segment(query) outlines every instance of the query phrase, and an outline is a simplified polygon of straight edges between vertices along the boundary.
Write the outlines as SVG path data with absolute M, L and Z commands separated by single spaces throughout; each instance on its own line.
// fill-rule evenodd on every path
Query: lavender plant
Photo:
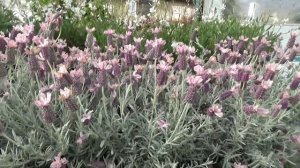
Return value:
M 201 45 L 196 43 L 178 43 L 171 54 L 164 50 L 165 41 L 161 38 L 159 29 L 154 29 L 152 38 L 132 37 L 133 29 L 128 29 L 125 35 L 119 34 L 113 30 L 104 31 L 108 41 L 96 41 L 93 33 L 98 30 L 89 27 L 84 50 L 74 47 L 67 48 L 65 41 L 54 38 L 53 32 L 58 31 L 62 23 L 60 14 L 48 15 L 45 22 L 41 23 L 41 28 L 38 34 L 33 34 L 32 25 L 14 27 L 9 36 L 3 38 L 5 42 L 0 44 L 5 50 L 1 55 L 0 74 L 1 80 L 7 77 L 5 97 L 1 93 L 0 120 L 0 142 L 1 146 L 0 165 L 4 167 L 49 167 L 54 168 L 77 167 L 229 167 L 239 168 L 252 167 L 283 167 L 293 155 L 298 155 L 297 148 L 290 146 L 294 143 L 299 144 L 300 134 L 292 123 L 296 122 L 300 99 L 299 84 L 299 67 L 290 66 L 294 53 L 299 53 L 299 45 L 294 42 L 286 48 L 274 45 L 265 37 L 250 39 L 243 37 L 238 39 L 228 38 L 216 44 L 216 49 L 207 63 L 203 59 L 204 54 L 198 55 L 194 45 Z M 9 59 L 11 50 L 15 53 L 16 59 Z M 104 48 L 99 47 L 99 42 L 108 45 Z

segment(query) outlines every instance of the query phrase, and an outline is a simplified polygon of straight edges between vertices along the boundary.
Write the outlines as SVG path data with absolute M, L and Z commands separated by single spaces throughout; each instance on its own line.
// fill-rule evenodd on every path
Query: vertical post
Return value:
M 128 0 L 129 2 L 129 6 L 128 11 L 130 16 L 136 16 L 137 12 L 136 14 L 137 10 L 137 4 L 136 0 Z
M 255 19 L 254 18 L 255 16 L 256 6 L 255 2 L 251 2 L 249 6 L 248 15 L 249 20 Z
M 153 4 L 153 0 L 140 0 L 141 12 L 142 15 L 148 15 L 150 12 L 150 8 L 151 8 Z
M 204 4 L 204 0 L 194 0 L 195 6 L 197 11 L 196 15 L 196 19 L 199 21 L 203 20 L 202 19 L 203 11 Z

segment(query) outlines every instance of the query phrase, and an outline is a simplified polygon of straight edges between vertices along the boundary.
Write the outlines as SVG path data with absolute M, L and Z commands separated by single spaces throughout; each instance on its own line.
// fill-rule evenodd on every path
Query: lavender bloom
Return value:
M 280 104 L 282 109 L 287 109 L 289 105 L 289 101 L 290 95 L 288 91 L 286 90 L 285 90 L 280 97 L 279 106 Z
M 269 89 L 272 85 L 273 81 L 269 80 L 267 81 L 262 81 L 262 82 L 258 87 L 255 93 L 255 98 L 257 99 L 261 99 L 264 95 L 268 88 Z
M 246 38 L 243 36 L 241 36 L 239 41 L 237 45 L 237 51 L 242 51 L 243 50 L 245 45 L 248 40 L 248 38 Z
M 219 56 L 218 61 L 220 64 L 224 64 L 226 59 L 229 57 L 229 54 L 231 50 L 230 49 L 221 47 L 220 49 L 221 53 Z
M 91 112 L 86 113 L 88 114 L 83 114 L 82 119 L 81 117 L 81 122 L 85 125 L 89 125 L 91 122 Z
M 235 96 L 239 94 L 240 89 L 241 85 L 238 84 L 238 85 L 233 86 L 230 90 L 226 90 L 220 94 L 219 98 L 222 102 L 223 101 L 233 96 Z
M 222 101 L 223 101 L 232 96 L 233 96 L 233 91 L 229 90 L 227 90 L 223 92 L 219 95 L 219 99 Z
M 144 38 L 134 38 L 135 45 L 135 49 L 139 52 L 141 51 L 141 43 L 143 39 Z
M 212 105 L 212 106 L 208 108 L 207 112 L 208 116 L 212 117 L 215 116 L 219 117 L 219 118 L 223 117 L 224 113 L 223 114 L 221 105 L 217 104 L 216 104 Z
M 230 64 L 235 64 L 241 56 L 238 52 L 230 52 L 228 57 L 227 58 L 227 63 Z
M 49 124 L 54 123 L 57 118 L 56 114 L 54 112 L 50 111 L 52 109 L 48 109 L 48 110 L 41 111 L 43 112 L 40 114 L 42 120 L 47 124 Z
M 247 165 L 243 165 L 240 163 L 234 163 L 234 167 L 232 168 L 248 168 L 248 166 Z
M 94 46 L 93 48 L 94 58 L 95 58 L 99 59 L 101 56 L 101 51 L 99 46 Z
M 165 120 L 161 119 L 162 120 L 158 120 L 157 123 L 158 127 L 161 129 L 167 129 L 168 128 L 170 124 Z
M 160 58 L 162 55 L 162 51 L 163 47 L 166 43 L 163 39 L 159 38 L 160 39 L 156 39 L 152 44 L 154 46 L 152 46 L 154 50 L 155 54 L 155 58 Z
M 33 48 L 33 50 L 29 52 L 28 57 L 28 63 L 30 71 L 31 76 L 34 77 L 35 77 L 35 73 L 37 73 L 40 68 L 39 66 L 37 56 L 36 58 L 37 50 L 36 52 Z
M 75 101 L 75 100 L 72 99 L 72 97 L 73 95 L 71 90 L 65 87 L 64 89 L 60 89 L 60 99 L 64 102 L 66 106 L 69 111 L 74 112 L 78 110 L 79 108 L 79 107 Z
M 24 27 L 23 33 L 27 35 L 29 45 L 30 44 L 32 44 L 33 37 L 35 36 L 34 31 L 34 25 L 32 24 L 26 24 Z
M 288 53 L 286 54 L 287 60 L 292 61 L 293 61 L 299 52 L 300 50 L 300 48 L 295 46 L 295 47 L 290 48 Z
M 41 118 L 44 122 L 48 124 L 53 123 L 56 119 L 56 114 L 52 111 L 52 107 L 50 105 L 51 97 L 51 93 L 47 92 L 49 93 L 43 94 L 45 93 L 40 93 L 38 98 L 35 102 L 35 105 L 42 110 L 41 117 Z
M 115 48 L 112 46 L 108 46 L 106 52 L 106 59 L 112 59 L 114 56 Z
M 13 40 L 8 40 L 7 45 L 6 53 L 7 57 L 7 63 L 10 64 L 14 64 L 15 62 L 15 57 L 17 50 L 16 51 L 17 45 L 17 43 Z
M 290 138 L 293 143 L 300 144 L 300 135 L 292 135 Z
M 266 65 L 266 69 L 264 74 L 263 77 L 264 80 L 273 80 L 274 78 L 276 73 L 281 69 L 281 65 L 279 64 L 273 63 L 269 63 Z
M 279 105 L 275 105 L 272 109 L 272 113 L 270 114 L 274 117 L 278 116 L 278 115 L 280 112 L 282 108 L 282 105 L 278 104 Z
M 288 41 L 286 48 L 289 49 L 287 48 L 292 48 L 294 46 L 298 33 L 299 32 L 291 32 L 291 35 L 289 40 Z
M 85 81 L 84 73 L 82 69 L 77 69 L 79 70 L 72 70 L 70 73 L 71 80 L 73 81 L 72 90 L 74 93 L 78 95 L 79 94 L 82 92 L 82 87 Z
M 248 82 L 249 81 L 252 70 L 252 67 L 248 65 L 242 67 L 242 71 L 243 71 L 240 79 L 242 83 L 243 82 Z
M 267 117 L 270 113 L 270 111 L 268 109 L 260 107 L 258 107 L 257 110 L 257 114 L 263 117 Z
M 294 96 L 289 97 L 289 103 L 293 106 L 297 105 L 300 101 L 300 93 L 298 93 Z
M 23 54 L 25 51 L 26 45 L 29 41 L 26 35 L 26 34 L 19 33 L 16 37 L 17 38 L 15 38 L 18 45 L 18 47 L 19 51 Z
M 154 35 L 155 38 L 158 38 L 161 31 L 160 28 L 156 28 L 158 27 L 155 28 L 151 30 L 153 35 Z
M 97 82 L 100 86 L 102 86 L 106 85 L 107 81 L 106 83 L 107 80 L 106 77 L 107 79 L 106 75 L 107 71 L 111 69 L 112 67 L 113 66 L 109 65 L 107 61 L 103 61 L 99 60 L 95 62 L 94 63 L 94 67 L 98 69 Z
M 171 68 L 172 67 L 165 62 L 166 61 L 161 61 L 159 65 L 158 63 L 158 69 L 160 69 L 160 70 L 157 77 L 157 84 L 158 86 L 162 86 L 162 85 L 166 84 L 166 83 L 168 79 L 168 73 Z
M 84 145 L 86 142 L 89 136 L 88 134 L 83 134 L 85 133 L 80 132 L 80 136 L 79 137 L 76 141 L 77 144 L 80 145 Z
M 141 74 L 136 71 L 134 71 L 132 75 L 134 81 L 136 82 L 140 82 L 142 78 Z
M 119 49 L 123 44 L 124 38 L 124 36 L 123 35 L 116 35 L 116 39 L 117 37 L 116 42 Z
M 107 46 L 113 45 L 113 35 L 115 34 L 115 30 L 109 29 L 105 31 L 104 32 L 104 33 L 107 37 Z
M 201 60 L 196 56 L 190 56 L 189 55 L 188 60 L 189 69 L 194 69 L 195 66 L 201 64 Z M 168 59 L 171 61 L 166 61 L 170 64 L 174 63 L 173 62 L 173 57 L 170 58 L 172 59 Z M 167 60 L 167 59 L 165 56 L 166 60 Z
M 131 65 L 133 65 L 133 56 L 135 49 L 136 48 L 132 45 L 125 45 L 124 48 L 124 53 L 125 63 L 130 66 Z
M 0 52 L 5 53 L 6 47 L 7 44 L 6 39 L 4 35 L 0 34 Z
M 187 79 L 187 83 L 189 84 L 188 91 L 185 97 L 185 101 L 188 103 L 194 104 L 197 99 L 197 92 L 198 88 L 201 84 L 202 82 L 202 78 L 200 76 L 196 76 L 192 75 L 193 76 L 188 76 Z
M 226 38 L 227 44 L 227 48 L 231 48 L 232 46 L 233 38 L 228 36 Z
M 131 43 L 132 33 L 131 31 L 127 31 L 124 39 L 124 43 L 125 45 L 129 45 Z
M 246 104 L 243 106 L 243 110 L 247 115 L 251 115 L 257 113 L 258 109 L 258 106 L 257 106 Z
M 110 62 L 112 66 L 112 75 L 116 77 L 119 77 L 120 76 L 122 72 L 121 73 L 121 68 L 119 63 L 119 59 L 112 59 Z
M 179 56 L 178 55 L 178 60 L 177 65 L 179 70 L 185 70 L 187 66 L 187 60 L 188 46 L 184 45 L 178 45 L 176 48 L 176 52 L 177 52 Z
M 15 40 L 16 36 L 20 33 L 22 33 L 21 28 L 22 30 L 21 26 L 17 25 L 18 26 L 13 26 L 13 28 L 11 32 L 10 33 L 9 37 L 11 40 Z
M 51 163 L 50 168 L 66 168 L 68 163 L 68 161 L 64 156 L 62 159 L 61 154 L 60 152 L 54 159 L 55 160 Z
M 255 50 L 255 54 L 258 55 L 260 55 L 262 51 L 264 51 L 267 46 L 270 46 L 270 41 L 269 41 L 264 37 L 263 37 L 260 42 L 260 43 Z
M 296 72 L 295 76 L 290 85 L 290 89 L 292 90 L 296 90 L 298 87 L 300 83 L 300 72 Z

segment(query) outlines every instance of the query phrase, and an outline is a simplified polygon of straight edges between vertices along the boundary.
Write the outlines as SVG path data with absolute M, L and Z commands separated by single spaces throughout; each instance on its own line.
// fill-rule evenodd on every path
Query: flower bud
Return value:
M 292 90 L 296 90 L 298 87 L 300 83 L 300 72 L 296 72 L 295 76 L 290 85 L 290 89 Z

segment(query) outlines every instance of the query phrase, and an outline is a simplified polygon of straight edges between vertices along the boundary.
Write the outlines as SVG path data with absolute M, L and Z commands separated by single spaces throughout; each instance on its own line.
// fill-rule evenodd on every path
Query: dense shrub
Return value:
M 273 44 L 265 37 L 249 39 L 244 36 L 235 39 L 230 37 L 216 44 L 214 55 L 206 63 L 203 59 L 204 53 L 197 54 L 196 48 L 200 46 L 195 37 L 190 39 L 190 44 L 174 43 L 171 53 L 163 49 L 169 41 L 165 41 L 159 28 L 153 29 L 151 37 L 141 35 L 133 37 L 135 29 L 127 29 L 125 36 L 111 29 L 104 31 L 106 41 L 96 41 L 94 35 L 96 29 L 88 27 L 84 50 L 74 47 L 67 48 L 66 42 L 53 36 L 63 22 L 60 14 L 48 15 L 39 32 L 35 36 L 33 25 L 15 26 L 9 36 L 1 38 L 1 53 L 0 75 L 1 79 L 0 132 L 0 140 L 1 150 L 0 165 L 4 167 L 48 167 L 54 168 L 73 167 L 225 167 L 280 167 L 297 153 L 296 148 L 291 148 L 291 143 L 300 143 L 300 136 L 292 123 L 296 122 L 297 111 L 300 97 L 299 89 L 300 77 L 298 68 L 290 65 L 299 49 L 299 45 L 295 43 L 296 33 L 292 34 L 288 46 L 282 48 Z M 106 44 L 106 47 L 99 47 L 98 43 Z
M 201 45 L 212 52 L 214 49 L 216 43 L 224 39 L 228 36 L 237 38 L 243 35 L 249 38 L 267 36 L 273 42 L 279 35 L 270 32 L 266 22 L 260 20 L 244 24 L 241 18 L 230 17 L 224 21 L 215 20 L 208 22 L 203 22 L 190 19 L 178 21 L 165 20 L 165 18 L 156 19 L 153 17 L 144 20 L 140 16 L 131 26 L 137 27 L 134 36 L 140 36 L 142 35 L 148 38 L 151 37 L 151 29 L 158 27 L 163 27 L 161 34 L 161 37 L 166 40 L 167 44 L 164 46 L 168 52 L 172 52 L 172 42 L 176 41 L 180 41 L 185 43 L 189 43 L 190 35 L 194 29 L 199 29 L 198 38 Z M 61 30 L 57 35 L 66 40 L 69 46 L 76 46 L 83 49 L 86 35 L 85 26 L 93 27 L 97 30 L 94 34 L 98 42 L 100 40 L 99 46 L 104 47 L 106 43 L 101 43 L 106 37 L 102 32 L 107 29 L 112 28 L 121 33 L 125 33 L 127 25 L 131 24 L 129 17 L 125 16 L 118 18 L 112 14 L 109 13 L 106 1 L 78 1 L 81 3 L 77 3 L 73 0 L 67 1 L 53 0 L 55 1 L 43 0 L 39 0 L 35 1 L 32 1 L 30 5 L 33 13 L 32 21 L 34 21 L 38 18 L 42 18 L 47 11 L 53 11 L 62 10 L 64 19 Z M 113 9 L 113 11 L 126 10 L 122 4 L 121 7 L 117 7 L 117 9 Z M 201 47 L 196 48 L 202 52 Z M 125 4 L 125 1 L 119 2 Z
M 0 28 L 0 32 L 7 33 L 8 33 L 10 29 L 11 31 L 12 26 L 16 24 L 17 22 L 18 24 L 18 20 L 14 15 L 12 11 L 4 7 L 0 4 L 0 23 L 1 21 Z

